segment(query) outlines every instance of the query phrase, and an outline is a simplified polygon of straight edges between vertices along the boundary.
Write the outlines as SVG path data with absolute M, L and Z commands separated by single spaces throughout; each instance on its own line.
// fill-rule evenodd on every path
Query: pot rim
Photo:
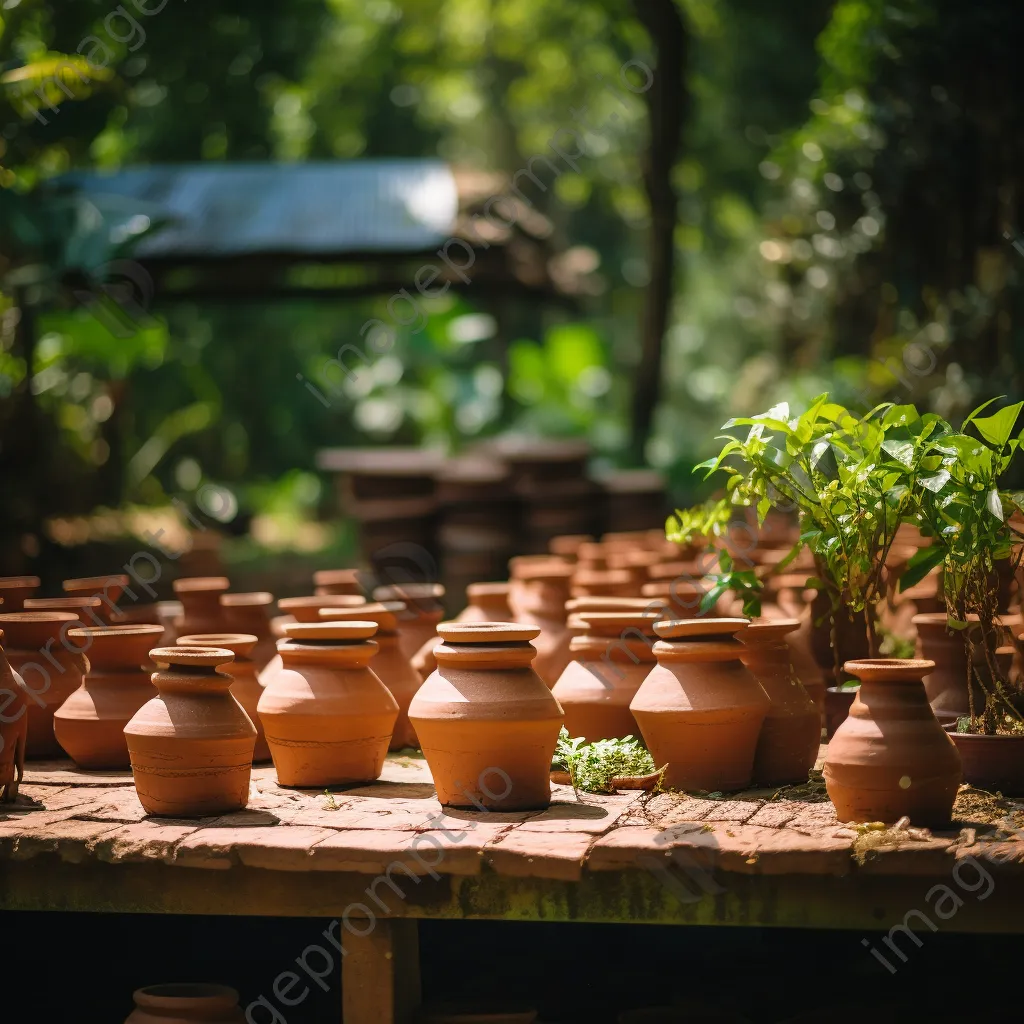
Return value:
M 397 634 L 399 618 L 408 606 L 402 601 L 385 601 L 355 605 L 350 608 L 327 607 L 318 609 L 318 615 L 322 621 L 374 621 L 377 625 L 377 635 Z
M 1024 734 L 1018 735 L 1009 735 L 1001 734 L 990 735 L 978 733 L 961 733 L 956 731 L 956 722 L 945 725 L 944 728 L 948 735 L 956 739 L 964 739 L 969 742 L 980 741 L 998 740 L 1011 741 L 1024 744 Z
M 38 588 L 41 584 L 41 579 L 36 576 L 10 576 L 6 577 L 0 577 L 0 590 L 32 588 Z
M 70 597 L 61 597 L 27 598 L 24 602 L 24 607 L 26 611 L 44 610 L 57 611 L 64 609 L 86 609 L 100 607 L 104 602 L 96 596 Z
M 284 625 L 283 630 L 288 640 L 335 640 L 344 641 L 367 640 L 374 636 L 378 629 L 378 624 L 371 620 L 333 620 L 319 623 L 289 623 Z
M 664 641 L 682 640 L 691 642 L 703 638 L 726 636 L 735 636 L 742 633 L 750 624 L 750 619 L 735 617 L 720 617 L 712 618 L 700 616 L 689 619 L 680 619 L 660 620 L 654 624 L 655 633 Z
M 226 633 L 194 634 L 185 635 L 177 637 L 177 645 L 191 647 L 228 650 L 233 654 L 236 661 L 243 659 L 249 654 L 260 639 L 254 634 Z
M 172 588 L 175 593 L 190 593 L 226 591 L 230 585 L 229 578 L 221 576 L 198 576 L 194 577 L 183 577 L 173 581 Z
M 768 621 L 751 622 L 749 626 L 738 634 L 738 638 L 743 642 L 752 646 L 761 643 L 769 643 L 776 640 L 783 641 L 785 636 L 799 628 L 801 620 L 794 618 L 781 618 Z
M 161 635 L 164 631 L 162 626 L 154 624 L 140 624 L 101 626 L 84 626 L 75 628 L 68 631 L 68 637 L 95 639 L 99 637 L 119 637 L 124 636 Z
M 274 598 L 270 592 L 262 591 L 255 592 L 227 593 L 220 596 L 220 604 L 225 607 L 238 607 L 267 606 L 273 604 Z
M 187 1007 L 195 1009 L 230 1009 L 238 1005 L 239 993 L 233 988 L 224 985 L 196 982 L 198 983 L 166 983 L 140 988 L 133 993 L 133 999 L 137 1006 L 164 1009 L 183 1009 Z
M 175 646 L 153 648 L 149 653 L 150 659 L 160 666 L 171 667 L 177 665 L 192 667 L 214 667 L 229 663 L 234 660 L 233 652 L 223 647 Z
M 340 608 L 354 608 L 366 604 L 365 598 L 359 595 L 310 595 L 305 596 L 281 598 L 277 601 L 278 609 L 286 613 L 296 608 L 300 609 L 333 607 Z
M 501 582 L 497 581 L 494 582 L 484 582 L 467 584 L 466 593 L 471 603 L 474 598 L 496 598 L 507 597 L 509 593 L 510 585 L 508 581 Z
M 929 674 L 936 668 L 936 663 L 930 659 L 916 658 L 903 659 L 897 658 L 868 658 L 846 661 L 843 666 L 844 671 L 864 681 L 866 676 L 879 676 L 888 682 L 920 682 L 924 676 Z
M 531 624 L 496 621 L 470 622 L 447 621 L 437 624 L 437 634 L 444 642 L 450 644 L 488 644 L 531 641 L 537 638 L 541 632 L 540 627 Z
M 123 588 L 128 586 L 130 581 L 129 576 L 121 573 L 88 577 L 67 579 L 62 582 L 62 588 L 67 592 L 90 589 L 94 587 L 119 586 Z

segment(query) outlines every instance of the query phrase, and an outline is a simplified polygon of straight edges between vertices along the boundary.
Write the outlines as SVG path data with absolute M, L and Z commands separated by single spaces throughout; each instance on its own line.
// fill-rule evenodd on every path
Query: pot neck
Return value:
M 324 665 L 344 669 L 365 667 L 379 649 L 379 644 L 374 640 L 305 640 L 299 641 L 289 639 L 278 642 L 278 651 L 285 666 L 308 664 Z
M 434 647 L 434 656 L 439 666 L 466 669 L 478 668 L 499 670 L 526 668 L 530 666 L 537 652 L 533 644 L 528 641 L 512 641 L 501 643 L 457 643 L 445 641 Z
M 698 640 L 692 638 L 685 640 L 672 640 L 660 639 L 654 646 L 653 653 L 659 663 L 695 662 L 741 662 L 745 647 L 740 641 L 733 638 L 721 638 Z
M 160 670 L 152 674 L 151 678 L 154 686 L 162 692 L 183 693 L 205 693 L 214 694 L 227 691 L 234 680 L 231 676 L 220 671 L 214 666 L 171 665 L 167 668 Z

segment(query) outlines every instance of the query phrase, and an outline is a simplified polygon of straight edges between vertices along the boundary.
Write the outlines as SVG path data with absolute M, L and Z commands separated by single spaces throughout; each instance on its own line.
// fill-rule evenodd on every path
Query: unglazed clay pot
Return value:
M 96 613 L 105 624 L 113 624 L 118 617 L 120 610 L 116 604 L 130 582 L 128 575 L 116 574 L 113 575 L 65 580 L 62 585 L 65 592 L 72 597 L 96 597 L 101 601 Z
M 151 650 L 150 656 L 159 668 L 151 677 L 159 694 L 144 705 L 124 728 L 138 797 L 148 814 L 183 817 L 226 813 L 242 809 L 247 805 L 256 728 L 230 690 L 233 681 L 228 672 L 234 655 L 227 649 L 176 646 Z
M 766 692 L 771 703 L 761 729 L 754 760 L 753 783 L 768 786 L 805 783 L 816 759 L 821 739 L 820 711 L 794 671 L 786 635 L 797 629 L 799 622 L 795 619 L 782 619 L 769 622 L 753 623 L 738 635 L 745 648 L 741 659 Z
M 700 612 L 701 601 L 711 588 L 711 583 L 704 580 L 685 580 L 678 578 L 671 580 L 659 580 L 644 584 L 641 588 L 641 595 L 650 601 L 661 601 L 670 611 L 670 619 L 687 619 L 709 617 L 719 617 L 725 601 L 722 597 L 705 613 Z
M 441 805 L 507 811 L 546 808 L 550 802 L 550 764 L 563 718 L 561 707 L 532 666 L 536 651 L 531 642 L 540 633 L 538 626 L 508 623 L 449 623 L 437 626 L 443 641 L 435 650 L 438 665 L 414 697 L 409 713 L 428 763 Z
M 131 763 L 123 729 L 141 707 L 155 695 L 150 674 L 143 666 L 148 660 L 150 651 L 164 631 L 159 625 L 129 625 L 121 627 L 83 627 L 70 630 L 68 636 L 86 655 L 86 672 L 82 685 L 72 693 L 54 714 L 53 726 L 56 739 L 76 764 L 89 769 L 127 768 Z
M 594 542 L 594 536 L 579 534 L 577 535 L 561 535 L 552 537 L 548 543 L 548 550 L 553 555 L 574 560 L 576 559 L 578 550 L 581 545 Z
M 82 596 L 68 597 L 57 597 L 32 598 L 24 600 L 24 611 L 67 612 L 73 613 L 83 624 L 97 626 L 109 624 L 101 614 L 102 601 L 98 598 L 91 596 Z
M 23 681 L 12 669 L 6 657 L 2 646 L 0 646 L 0 803 L 13 803 L 17 797 L 20 784 L 23 778 L 30 698 Z M 0 629 L 0 645 L 5 637 Z
M 924 686 L 932 710 L 940 724 L 956 723 L 957 718 L 970 715 L 969 676 L 971 680 L 975 710 L 978 714 L 984 707 L 986 698 L 984 690 L 969 671 L 966 641 L 969 637 L 976 646 L 975 667 L 981 671 L 984 679 L 992 678 L 986 667 L 982 631 L 976 615 L 968 617 L 968 627 L 963 630 L 949 629 L 946 612 L 916 614 L 912 621 L 918 632 L 917 654 L 934 664 L 934 669 L 924 677 Z
M 419 746 L 416 734 L 408 719 L 408 708 L 413 697 L 422 683 L 422 678 L 402 651 L 398 623 L 406 607 L 403 602 L 385 602 L 367 603 L 351 609 L 326 608 L 321 610 L 321 619 L 325 621 L 369 621 L 378 624 L 373 639 L 378 647 L 370 662 L 370 667 L 391 693 L 399 706 L 399 714 L 394 726 L 389 750 L 398 750 Z
M 401 647 L 406 656 L 411 660 L 427 642 L 436 638 L 436 625 L 444 618 L 443 599 L 446 591 L 440 583 L 409 583 L 400 585 L 378 586 L 373 593 L 374 600 L 379 602 L 398 601 L 406 604 L 406 609 L 398 618 Z
M 360 570 L 352 568 L 324 570 L 314 572 L 313 577 L 316 596 L 335 595 L 346 595 L 363 596 Z
M 81 684 L 85 673 L 86 664 L 79 647 L 67 634 L 70 629 L 81 624 L 79 617 L 71 612 L 43 611 L 24 611 L 0 614 L 0 628 L 5 632 L 7 657 L 13 670 L 23 679 L 29 693 L 26 757 L 30 759 L 61 757 L 63 752 L 54 735 L 53 714 Z
M 239 993 L 226 985 L 174 983 L 147 987 L 136 990 L 133 995 L 136 1008 L 128 1017 L 125 1024 L 240 1024 L 246 1019 L 239 1005 Z
M 283 664 L 272 672 L 269 666 L 260 678 L 265 688 L 258 707 L 280 783 L 287 786 L 314 787 L 372 781 L 380 776 L 399 711 L 395 698 L 368 665 L 379 647 L 371 638 L 378 628 L 372 620 L 315 624 L 299 623 L 285 626 L 287 638 L 278 644 Z
M 809 625 L 809 644 L 813 655 L 822 670 L 824 679 L 831 685 L 838 685 L 843 679 L 836 677 L 837 666 L 841 667 L 848 661 L 866 659 L 870 652 L 863 612 L 851 617 L 843 606 L 832 612 L 830 595 L 824 590 L 817 590 L 811 604 L 811 617 Z
M 1024 796 L 1024 736 L 957 733 L 952 726 L 946 726 L 947 730 L 962 759 L 964 781 L 975 787 L 1006 796 Z
M 641 581 L 637 580 L 627 570 L 612 570 L 578 569 L 571 579 L 570 593 L 572 597 L 597 596 L 617 596 L 621 597 L 640 596 Z
M 510 584 L 506 582 L 471 583 L 466 587 L 467 605 L 454 621 L 466 622 L 489 621 L 507 621 L 511 619 L 511 610 L 509 606 L 509 596 Z
M 256 665 L 257 671 L 261 671 L 276 654 L 276 639 L 272 631 L 270 619 L 270 609 L 274 601 L 273 595 L 268 592 L 251 592 L 249 593 L 229 593 L 220 595 L 219 602 L 231 624 L 231 633 L 252 635 L 257 638 L 257 642 L 248 656 Z
M 914 826 L 939 826 L 948 823 L 962 774 L 960 755 L 932 713 L 921 678 L 936 667 L 932 661 L 913 659 L 870 659 L 846 663 L 845 670 L 862 681 L 848 716 L 829 743 L 824 770 L 827 791 L 841 822 L 894 822 L 907 815 Z
M 735 636 L 749 624 L 745 619 L 710 619 L 704 618 L 656 623 L 655 630 L 660 639 L 653 648 L 657 663 L 641 685 L 630 706 L 656 765 L 667 765 L 664 781 L 669 788 L 694 791 L 737 791 L 750 785 L 759 733 L 770 706 L 769 696 L 741 660 L 746 648 Z
M 183 614 L 177 625 L 178 635 L 220 633 L 231 632 L 231 624 L 227 610 L 220 605 L 220 596 L 226 592 L 230 584 L 225 576 L 197 576 L 177 579 L 172 584 L 174 592 L 183 605 Z
M 532 667 L 550 688 L 554 685 L 571 658 L 569 647 L 571 635 L 567 630 L 565 606 L 570 597 L 569 589 L 574 570 L 572 566 L 549 559 L 542 561 L 524 561 L 516 558 L 509 561 L 513 577 L 510 584 L 509 603 L 516 622 L 539 627 L 540 631 L 535 644 L 536 656 Z
M 322 621 L 319 614 L 321 608 L 336 607 L 344 610 L 366 604 L 365 598 L 358 595 L 313 595 L 279 599 L 278 608 L 294 622 L 313 623 L 318 624 Z M 286 635 L 283 627 L 288 624 L 287 620 L 281 624 L 281 636 Z
M 257 732 L 253 756 L 253 762 L 263 762 L 271 759 L 262 724 L 257 712 L 258 703 L 263 691 L 257 677 L 258 671 L 256 663 L 252 659 L 252 653 L 257 649 L 257 639 L 254 634 L 201 634 L 187 635 L 179 638 L 179 646 L 210 648 L 229 650 L 233 655 L 233 660 L 225 671 L 232 677 L 230 692 L 242 707 L 252 722 Z
M 13 577 L 0 577 L 0 598 L 4 612 L 8 613 L 23 610 L 24 600 L 33 596 L 39 588 L 41 583 L 40 578 L 35 576 L 17 576 Z
M 570 644 L 572 659 L 551 691 L 564 711 L 564 724 L 571 737 L 584 737 L 589 744 L 597 740 L 640 735 L 629 705 L 654 663 L 654 619 L 639 612 L 614 612 L 582 612 L 570 617 L 568 625 L 575 634 Z

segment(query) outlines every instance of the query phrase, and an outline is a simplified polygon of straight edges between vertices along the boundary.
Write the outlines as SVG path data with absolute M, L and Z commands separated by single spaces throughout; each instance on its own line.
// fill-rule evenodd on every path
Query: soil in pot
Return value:
M 656 623 L 655 630 L 660 639 L 653 648 L 657 662 L 641 685 L 630 706 L 656 765 L 667 765 L 664 786 L 682 790 L 735 791 L 750 786 L 757 741 L 770 704 L 768 695 L 742 661 L 744 646 L 735 636 L 749 624 L 746 619 L 693 619 Z
M 437 668 L 425 681 L 411 703 L 409 713 L 433 777 L 439 800 L 445 806 L 505 811 L 543 809 L 550 803 L 550 766 L 563 718 L 561 707 L 532 666 L 537 651 L 531 642 L 540 634 L 536 625 L 505 623 L 442 623 L 437 630 L 443 641 L 435 650 Z
M 962 773 L 961 760 L 957 750 L 932 713 L 922 680 L 934 667 L 934 662 L 916 659 L 867 659 L 846 663 L 844 670 L 861 680 L 860 689 L 845 720 L 830 740 L 823 772 L 827 790 L 841 822 L 894 822 L 906 815 L 914 825 L 930 827 L 948 824 Z
M 239 1005 L 239 993 L 233 989 L 222 985 L 187 983 L 172 983 L 145 987 L 137 990 L 133 995 L 135 1009 L 126 1020 L 125 1024 L 206 1024 L 243 1024 L 245 1017 Z
M 182 604 L 183 610 L 181 618 L 177 624 L 177 635 L 224 633 L 231 632 L 232 628 L 228 610 L 221 605 L 220 598 L 230 587 L 229 579 L 221 576 L 196 576 L 177 579 L 172 584 L 175 595 Z

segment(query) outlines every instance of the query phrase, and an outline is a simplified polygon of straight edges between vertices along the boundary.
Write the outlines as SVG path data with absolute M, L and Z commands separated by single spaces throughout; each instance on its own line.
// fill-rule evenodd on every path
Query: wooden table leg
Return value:
M 346 954 L 342 959 L 342 982 L 343 1024 L 412 1024 L 421 1001 L 421 992 L 418 935 L 418 922 L 414 919 L 377 919 L 372 930 L 362 938 L 348 933 L 344 939 Z

